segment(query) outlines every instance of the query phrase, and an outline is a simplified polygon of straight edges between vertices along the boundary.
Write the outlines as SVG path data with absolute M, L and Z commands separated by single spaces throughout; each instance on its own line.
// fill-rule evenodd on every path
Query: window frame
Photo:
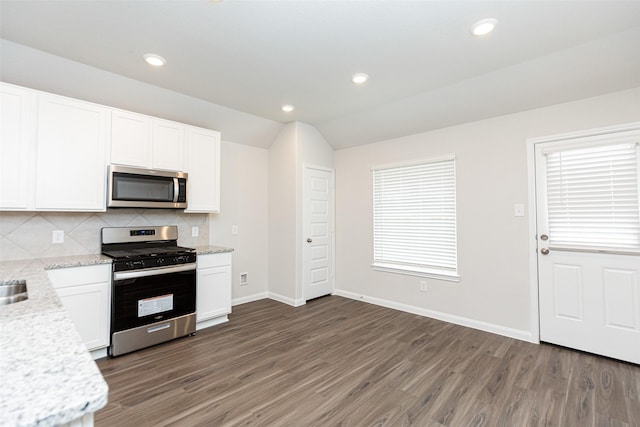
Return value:
M 374 271 L 386 272 L 414 276 L 437 279 L 446 281 L 459 282 L 460 280 L 458 260 L 458 238 L 457 233 L 458 229 L 457 218 L 457 164 L 455 154 L 449 154 L 410 161 L 378 165 L 371 167 L 372 175 L 372 255 L 373 261 L 370 265 Z M 407 265 L 375 259 L 376 246 L 376 232 L 375 228 L 376 216 L 376 171 L 394 169 L 399 169 L 414 166 L 445 162 L 446 161 L 452 161 L 453 193 L 453 245 L 455 250 L 454 261 L 456 267 L 452 269 L 447 267 Z
M 636 157 L 636 176 L 639 181 L 636 189 L 640 192 L 640 141 L 636 132 L 617 134 L 614 132 L 582 137 L 577 137 L 554 141 L 542 142 L 540 146 L 540 155 L 546 156 L 567 151 L 622 145 L 635 145 Z M 583 244 L 549 241 L 549 249 L 557 251 L 633 255 L 640 256 L 640 248 L 621 248 L 605 245 Z M 544 160 L 544 176 L 536 176 L 537 185 L 544 185 L 545 200 L 538 201 L 543 210 L 544 220 L 548 228 L 552 225 L 549 211 L 548 174 L 547 160 Z M 640 194 L 638 194 L 636 201 L 640 201 Z M 543 233 L 550 235 L 550 229 Z

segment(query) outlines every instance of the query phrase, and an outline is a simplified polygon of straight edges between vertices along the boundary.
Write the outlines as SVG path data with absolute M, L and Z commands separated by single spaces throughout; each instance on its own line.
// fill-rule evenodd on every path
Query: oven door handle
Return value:
M 159 275 L 190 271 L 196 270 L 196 263 L 191 263 L 182 265 L 162 267 L 158 268 L 152 268 L 133 271 L 118 272 L 114 272 L 113 277 L 114 281 L 138 278 Z

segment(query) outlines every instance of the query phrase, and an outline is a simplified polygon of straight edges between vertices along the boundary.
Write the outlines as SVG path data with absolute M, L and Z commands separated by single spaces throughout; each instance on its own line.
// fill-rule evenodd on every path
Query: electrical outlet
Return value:
M 198 237 L 199 235 L 199 227 L 195 226 L 193 227 L 192 228 L 192 237 Z
M 52 243 L 55 244 L 60 244 L 64 243 L 64 230 L 53 230 L 52 233 Z
M 231 234 L 233 235 L 237 235 L 238 233 L 238 226 L 236 225 L 232 225 L 231 230 Z
M 425 281 L 420 281 L 420 292 L 427 292 L 427 282 Z
M 514 204 L 514 216 L 519 217 L 524 217 L 525 215 L 524 208 L 524 204 Z
M 248 273 L 244 272 L 246 273 L 240 273 L 240 284 L 241 286 L 246 285 L 248 285 Z

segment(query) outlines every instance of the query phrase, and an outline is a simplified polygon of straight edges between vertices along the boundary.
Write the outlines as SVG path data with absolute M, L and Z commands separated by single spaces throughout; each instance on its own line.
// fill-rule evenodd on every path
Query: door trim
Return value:
M 640 122 L 633 122 L 624 124 L 595 128 L 586 130 L 555 134 L 541 137 L 527 138 L 527 145 L 528 198 L 529 234 L 529 266 L 530 296 L 531 342 L 539 344 L 540 340 L 539 292 L 537 248 L 537 217 L 536 184 L 535 175 L 536 177 L 535 150 L 537 144 L 553 142 L 576 138 L 599 136 L 611 133 L 640 130 Z
M 307 223 L 308 217 L 309 207 L 307 202 L 306 185 L 307 170 L 312 169 L 331 173 L 331 192 L 330 196 L 332 200 L 332 207 L 330 212 L 331 230 L 330 229 L 331 239 L 330 243 L 332 255 L 330 260 L 332 271 L 332 275 L 330 279 L 332 289 L 331 294 L 335 294 L 335 269 L 336 271 L 335 260 L 336 259 L 335 250 L 335 169 L 306 163 L 303 163 L 303 180 L 302 184 L 303 198 L 303 206 L 301 239 L 306 239 L 306 231 L 305 227 Z M 302 248 L 302 264 L 301 268 L 302 274 L 301 292 L 303 304 L 307 302 L 306 293 L 306 267 L 309 261 L 309 254 L 308 245 L 303 244 Z

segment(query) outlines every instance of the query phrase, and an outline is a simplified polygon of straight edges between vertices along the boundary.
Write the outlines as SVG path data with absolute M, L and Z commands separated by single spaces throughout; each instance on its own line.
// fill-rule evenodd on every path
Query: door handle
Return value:
M 541 254 L 544 255 L 548 255 L 550 251 L 549 250 L 548 248 L 541 248 L 540 251 Z
M 163 324 L 147 328 L 147 332 L 150 333 L 152 333 L 161 330 L 167 329 L 171 327 L 171 323 L 165 323 L 167 324 Z
M 307 240 L 307 243 L 312 243 L 312 239 L 311 238 L 307 238 L 306 242 Z
M 540 237 L 540 240 L 545 241 L 549 240 L 548 239 L 548 235 L 544 234 L 543 233 Z

